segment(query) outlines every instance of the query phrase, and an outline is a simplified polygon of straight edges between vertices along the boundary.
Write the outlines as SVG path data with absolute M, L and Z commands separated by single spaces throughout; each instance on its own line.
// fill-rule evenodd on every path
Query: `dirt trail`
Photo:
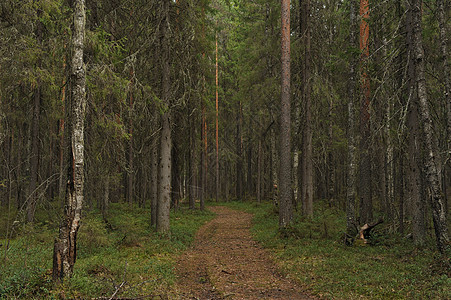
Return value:
M 218 206 L 209 209 L 216 213 L 217 217 L 203 226 L 197 234 L 194 246 L 183 254 L 177 264 L 177 271 L 178 279 L 177 288 L 180 299 L 310 299 L 314 299 L 303 293 L 298 286 L 281 275 L 267 252 L 256 242 L 251 238 L 250 229 L 252 215 L 224 207 Z

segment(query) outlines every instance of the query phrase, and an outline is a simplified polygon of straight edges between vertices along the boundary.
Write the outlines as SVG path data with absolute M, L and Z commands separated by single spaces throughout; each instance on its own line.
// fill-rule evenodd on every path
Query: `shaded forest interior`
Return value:
M 390 0 L 386 1 L 356 0 L 164 0 L 96 1 L 74 0 L 1 0 L 0 9 L 0 223 L 1 252 L 6 260 L 10 241 L 33 226 L 49 226 L 55 234 L 53 280 L 58 281 L 73 276 L 76 257 L 76 236 L 84 215 L 95 216 L 111 227 L 112 209 L 148 211 L 149 227 L 163 236 L 175 235 L 170 215 L 185 207 L 204 211 L 207 201 L 226 202 L 236 200 L 270 204 L 279 217 L 278 230 L 286 237 L 296 234 L 293 225 L 300 220 L 314 224 L 325 206 L 340 212 L 343 222 L 336 238 L 352 247 L 363 227 L 378 224 L 386 234 L 407 238 L 414 247 L 435 247 L 449 261 L 449 208 L 451 193 L 451 120 L 449 34 L 450 2 L 443 0 Z M 203 211 L 199 219 L 209 219 Z

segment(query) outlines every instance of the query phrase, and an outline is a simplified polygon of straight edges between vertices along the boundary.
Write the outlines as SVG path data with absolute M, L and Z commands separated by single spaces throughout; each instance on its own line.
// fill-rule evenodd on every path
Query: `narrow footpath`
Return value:
M 181 256 L 177 264 L 177 291 L 180 299 L 291 299 L 315 299 L 303 293 L 300 287 L 279 273 L 268 252 L 252 239 L 250 230 L 252 215 L 247 213 L 220 206 L 208 208 L 217 214 L 216 218 L 201 227 L 197 234 L 194 245 Z

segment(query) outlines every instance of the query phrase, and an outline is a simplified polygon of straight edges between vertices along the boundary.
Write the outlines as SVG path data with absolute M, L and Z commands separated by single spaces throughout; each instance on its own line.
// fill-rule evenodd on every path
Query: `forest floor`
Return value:
M 213 206 L 208 209 L 217 214 L 216 218 L 203 225 L 198 232 L 193 246 L 183 253 L 177 263 L 176 270 L 178 281 L 176 286 L 177 292 L 182 299 L 315 299 L 302 291 L 301 287 L 281 274 L 268 251 L 263 249 L 259 243 L 252 239 L 250 231 L 252 214 L 241 211 L 233 210 L 223 206 Z

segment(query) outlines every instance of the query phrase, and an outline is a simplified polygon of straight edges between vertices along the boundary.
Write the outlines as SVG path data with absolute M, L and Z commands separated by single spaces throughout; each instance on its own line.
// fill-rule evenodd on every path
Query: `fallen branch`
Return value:
M 380 224 L 384 222 L 384 221 L 381 217 L 377 222 L 370 224 L 365 224 L 360 228 L 359 235 L 359 239 L 363 240 L 365 244 L 366 242 L 367 244 L 367 240 L 370 236 L 370 231 L 375 227 Z

